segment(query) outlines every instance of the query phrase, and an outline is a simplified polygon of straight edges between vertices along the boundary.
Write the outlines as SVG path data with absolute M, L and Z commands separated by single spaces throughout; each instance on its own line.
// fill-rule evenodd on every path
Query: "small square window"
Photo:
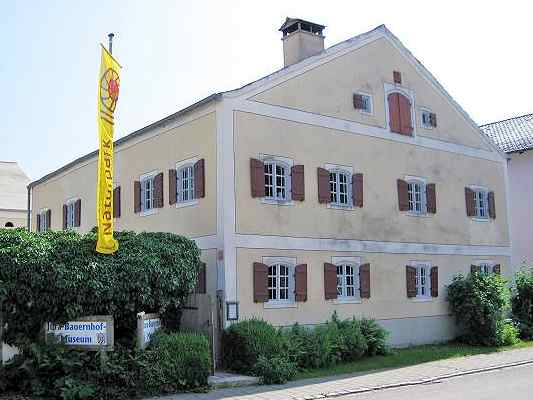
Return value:
M 372 102 L 372 98 L 370 95 L 363 93 L 355 93 L 354 96 L 354 105 L 356 109 L 364 113 L 371 114 L 372 114 L 373 110 Z
M 422 109 L 421 112 L 421 124 L 423 128 L 428 129 L 432 129 L 436 127 L 437 125 L 437 119 L 436 114 L 427 109 Z
M 339 298 L 354 298 L 359 297 L 359 277 L 358 266 L 351 264 L 342 263 L 337 265 L 337 294 Z

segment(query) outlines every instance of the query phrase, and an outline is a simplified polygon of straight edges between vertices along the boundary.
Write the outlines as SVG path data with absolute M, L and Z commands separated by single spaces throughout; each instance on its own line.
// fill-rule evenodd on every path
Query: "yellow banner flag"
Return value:
M 121 66 L 102 45 L 101 63 L 98 86 L 98 118 L 99 144 L 97 198 L 97 214 L 98 236 L 96 251 L 105 254 L 113 254 L 118 248 L 118 243 L 113 236 L 113 147 L 114 113 L 118 99 L 120 83 L 119 73 Z

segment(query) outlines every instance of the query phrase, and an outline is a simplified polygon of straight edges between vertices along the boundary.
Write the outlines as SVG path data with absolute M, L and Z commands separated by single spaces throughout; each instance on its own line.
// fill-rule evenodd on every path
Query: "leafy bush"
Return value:
M 390 347 L 388 343 L 389 332 L 383 328 L 373 319 L 364 318 L 360 320 L 361 327 L 361 331 L 365 339 L 366 339 L 367 347 L 366 355 L 369 356 L 382 355 L 386 355 L 390 353 Z
M 502 321 L 498 321 L 496 329 L 497 345 L 500 346 L 508 346 L 516 344 L 519 342 L 519 335 L 520 333 L 518 327 L 514 326 L 512 320 L 504 320 Z
M 461 275 L 456 276 L 448 288 L 448 299 L 452 313 L 455 317 L 459 327 L 463 329 L 464 333 L 459 339 L 469 344 L 491 346 L 510 340 L 511 329 L 501 324 L 509 307 L 509 292 L 506 286 L 506 281 L 498 274 L 488 274 L 474 273 L 465 278 Z
M 261 382 L 264 384 L 283 384 L 295 377 L 297 370 L 296 364 L 288 359 L 286 356 L 279 355 L 268 358 L 262 355 L 261 355 L 254 367 L 254 374 L 261 377 Z
M 147 350 L 142 353 L 140 357 L 142 366 L 140 372 L 143 389 L 147 392 L 153 394 L 159 394 L 162 390 L 168 392 L 205 387 L 211 370 L 211 357 L 209 341 L 206 336 L 193 333 L 180 333 L 168 334 L 161 332 L 157 332 Z
M 251 373 L 260 356 L 269 357 L 275 354 L 279 354 L 283 347 L 283 340 L 281 332 L 265 321 L 256 319 L 250 319 L 233 324 L 229 328 L 224 331 L 222 338 L 223 363 L 227 368 L 240 373 Z
M 10 230 L 0 229 L 0 280 L 1 284 L 0 299 L 5 324 L 4 341 L 12 345 L 23 347 L 42 339 L 41 328 L 46 321 L 61 323 L 86 315 L 113 315 L 115 319 L 115 340 L 131 344 L 136 326 L 136 313 L 141 311 L 160 313 L 163 318 L 170 317 L 175 318 L 177 311 L 194 288 L 199 260 L 199 250 L 193 241 L 170 233 L 152 233 L 116 232 L 115 236 L 121 245 L 114 255 L 103 255 L 95 252 L 96 232 L 81 235 L 73 231 L 34 233 L 21 229 Z
M 533 339 L 533 269 L 524 268 L 516 274 L 512 298 L 512 311 L 513 317 L 518 323 L 521 338 L 530 340 Z

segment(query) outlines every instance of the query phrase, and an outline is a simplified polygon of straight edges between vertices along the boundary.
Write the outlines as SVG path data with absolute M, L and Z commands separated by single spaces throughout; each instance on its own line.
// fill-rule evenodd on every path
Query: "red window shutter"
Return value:
M 402 211 L 409 211 L 408 185 L 408 183 L 402 179 L 398 179 L 397 182 L 398 198 L 399 210 Z
M 80 227 L 81 223 L 81 199 L 77 199 L 79 200 L 76 200 L 74 208 L 75 211 L 74 216 L 74 226 L 76 227 Z
M 359 270 L 360 292 L 360 297 L 363 298 L 370 298 L 370 266 L 369 262 L 364 264 L 360 265 Z
M 250 160 L 251 188 L 251 194 L 253 198 L 261 197 L 265 197 L 265 187 L 264 168 L 264 164 L 262 161 L 252 158 Z
M 195 198 L 197 199 L 205 197 L 205 159 L 201 159 L 195 163 L 194 168 L 194 184 Z
M 134 213 L 139 213 L 141 210 L 141 186 L 139 181 L 134 181 Z
M 481 272 L 481 266 L 477 265 L 471 265 L 470 271 L 472 273 L 470 274 L 479 273 Z
M 40 227 L 41 214 L 40 216 L 39 212 L 36 216 L 36 230 L 37 232 L 41 232 Z
M 307 301 L 307 264 L 300 264 L 295 266 L 295 300 L 298 302 L 303 302 Z
M 177 201 L 177 173 L 176 169 L 172 168 L 173 169 L 169 169 L 169 205 L 174 205 Z
M 430 113 L 429 120 L 431 126 L 433 127 L 437 127 L 437 117 L 436 113 Z
M 268 266 L 262 263 L 254 262 L 253 265 L 253 282 L 254 298 L 254 302 L 263 303 L 268 301 Z
M 406 135 L 411 136 L 413 131 L 411 115 L 411 103 L 409 99 L 405 96 L 401 94 L 398 94 L 399 113 L 400 119 L 400 133 Z
M 118 186 L 113 190 L 113 217 L 116 218 L 120 218 L 121 214 L 121 188 L 122 187 Z
M 63 204 L 63 230 L 66 230 L 67 228 L 67 205 L 65 204 Z
M 206 292 L 207 287 L 206 276 L 206 263 L 202 262 L 201 262 L 198 268 L 197 282 L 196 287 L 196 293 L 203 294 L 207 293 Z
M 393 71 L 393 77 L 394 83 L 399 84 L 401 84 L 402 80 L 401 77 L 401 73 L 398 71 Z
M 398 133 L 402 133 L 401 129 L 400 116 L 399 93 L 392 93 L 388 95 L 389 120 L 390 128 L 392 132 Z
M 354 107 L 356 110 L 360 110 L 364 108 L 363 99 L 362 95 L 358 94 L 354 94 L 353 97 L 353 103 Z
M 325 299 L 328 300 L 337 298 L 337 270 L 336 265 L 329 263 L 324 263 L 324 281 Z
M 318 179 L 318 199 L 319 203 L 330 203 L 331 199 L 329 179 L 329 171 L 323 168 L 318 167 L 317 171 Z
M 495 196 L 493 191 L 492 191 L 488 193 L 488 206 L 489 214 L 490 218 L 494 219 L 496 218 L 495 201 Z
M 426 198 L 427 212 L 433 214 L 437 213 L 436 202 L 436 185 L 433 183 L 431 183 L 426 185 Z
M 431 296 L 434 297 L 438 297 L 438 284 L 439 286 L 438 277 L 438 266 L 433 266 L 430 271 Z
M 501 265 L 499 264 L 495 264 L 493 267 L 493 273 L 498 274 L 498 275 L 501 274 Z
M 466 212 L 467 216 L 472 217 L 476 215 L 475 208 L 475 204 L 474 191 L 467 187 L 465 187 L 465 194 Z
M 417 293 L 416 286 L 416 268 L 408 265 L 406 267 L 406 281 L 407 297 L 410 298 L 416 297 Z
M 304 201 L 305 197 L 305 182 L 304 165 L 294 165 L 291 169 L 291 185 L 292 199 L 296 201 Z
M 154 179 L 154 206 L 157 208 L 161 208 L 164 206 L 163 185 L 163 174 L 162 172 L 158 174 L 157 174 Z
M 46 212 L 47 218 L 46 225 L 46 229 L 49 230 L 51 229 L 51 209 L 48 209 Z
M 364 192 L 363 183 L 363 174 L 361 173 L 357 173 L 352 176 L 352 190 L 353 206 L 356 207 L 363 207 Z

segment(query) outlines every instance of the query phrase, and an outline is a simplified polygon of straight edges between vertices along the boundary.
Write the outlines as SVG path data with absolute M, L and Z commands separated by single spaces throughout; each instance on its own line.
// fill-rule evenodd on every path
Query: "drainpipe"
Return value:
M 31 229 L 31 187 L 32 186 L 28 185 L 27 190 L 27 229 L 30 233 Z

